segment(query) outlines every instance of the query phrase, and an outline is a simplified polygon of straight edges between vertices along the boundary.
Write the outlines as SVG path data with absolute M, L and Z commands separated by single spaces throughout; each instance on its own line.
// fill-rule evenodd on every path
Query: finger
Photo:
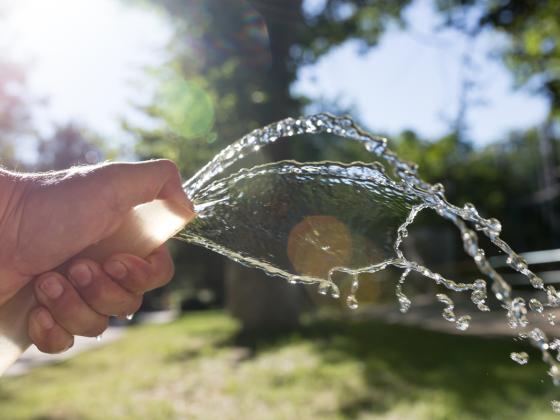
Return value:
M 172 161 L 162 159 L 144 162 L 130 163 L 115 163 L 102 166 L 95 172 L 104 185 L 111 185 L 119 194 L 113 198 L 119 202 L 114 204 L 124 209 L 129 209 L 140 204 L 152 201 L 157 198 L 168 200 L 178 205 L 188 214 L 194 215 L 193 205 L 184 192 L 180 175 L 177 167 Z
M 108 260 L 103 266 L 104 270 L 117 282 L 126 289 L 134 293 L 140 294 L 167 284 L 173 276 L 174 272 L 174 267 L 172 259 L 166 246 L 162 246 L 149 255 L 145 260 L 136 256 L 128 254 L 118 254 Z
M 49 272 L 39 277 L 35 283 L 35 294 L 39 303 L 47 308 L 55 321 L 69 333 L 75 335 L 94 337 L 99 335 L 107 328 L 108 318 L 105 316 L 97 313 L 86 304 L 72 285 L 65 277 L 58 273 L 54 272 Z
M 55 321 L 47 309 L 39 306 L 35 308 L 30 312 L 28 320 L 28 333 L 29 337 L 39 350 L 45 353 L 59 353 L 71 348 L 74 342 L 74 337 L 59 325 Z
M 92 260 L 80 259 L 71 263 L 68 269 L 68 277 L 82 298 L 92 309 L 101 314 L 109 316 L 124 316 L 135 313 L 140 307 L 142 300 L 141 295 L 129 291 L 111 279 L 105 272 L 98 263 Z

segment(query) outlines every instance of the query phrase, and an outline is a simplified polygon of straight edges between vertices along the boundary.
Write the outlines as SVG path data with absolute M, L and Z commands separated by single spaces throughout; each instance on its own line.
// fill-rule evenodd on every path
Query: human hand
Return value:
M 99 335 L 106 329 L 109 315 L 124 317 L 137 311 L 140 306 L 144 293 L 167 283 L 173 275 L 174 269 L 171 257 L 166 247 L 162 246 L 144 259 L 128 254 L 114 255 L 103 264 L 87 259 L 77 259 L 69 264 L 65 275 L 55 272 L 44 273 L 34 280 L 34 292 L 39 305 L 31 311 L 28 320 L 28 334 L 33 343 L 44 353 L 58 353 L 68 349 L 73 345 L 75 335 L 94 337 Z
M 4 304 L 34 277 L 54 269 L 89 246 L 109 236 L 117 230 L 132 207 L 159 198 L 170 201 L 184 209 L 194 217 L 192 205 L 182 190 L 180 177 L 176 166 L 170 161 L 158 160 L 139 163 L 123 163 L 81 167 L 53 173 L 21 175 L 0 171 L 0 305 Z

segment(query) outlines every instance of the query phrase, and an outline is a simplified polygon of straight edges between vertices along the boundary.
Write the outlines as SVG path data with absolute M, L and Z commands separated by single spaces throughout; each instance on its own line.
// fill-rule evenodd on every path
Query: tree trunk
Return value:
M 282 279 L 270 277 L 255 269 L 250 269 L 228 261 L 226 269 L 226 285 L 227 307 L 233 316 L 240 320 L 245 331 L 280 330 L 292 329 L 298 326 L 300 317 L 304 310 L 308 301 L 303 287 L 291 285 Z M 290 96 L 289 89 L 295 75 L 289 65 L 290 57 L 290 48 L 295 42 L 302 27 L 301 0 L 256 0 L 251 2 L 263 17 L 267 25 L 272 59 L 270 69 L 264 77 L 264 83 L 271 99 L 268 105 L 260 108 L 258 118 L 263 125 L 289 116 L 296 116 L 300 111 L 300 104 Z M 290 142 L 279 142 L 266 151 L 273 161 L 290 158 Z
M 244 267 L 229 260 L 226 264 L 226 294 L 228 298 L 227 307 L 231 314 L 242 322 L 242 327 L 245 332 L 272 331 L 282 331 L 294 329 L 299 325 L 300 317 L 305 308 L 307 299 L 302 286 L 292 285 L 281 279 L 267 276 L 255 269 Z

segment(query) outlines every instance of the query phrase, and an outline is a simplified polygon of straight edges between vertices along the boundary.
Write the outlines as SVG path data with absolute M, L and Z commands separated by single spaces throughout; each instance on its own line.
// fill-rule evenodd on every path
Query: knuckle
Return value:
M 179 175 L 179 171 L 178 168 L 174 162 L 168 159 L 159 159 L 155 161 L 158 165 L 160 165 L 161 169 L 170 175 Z

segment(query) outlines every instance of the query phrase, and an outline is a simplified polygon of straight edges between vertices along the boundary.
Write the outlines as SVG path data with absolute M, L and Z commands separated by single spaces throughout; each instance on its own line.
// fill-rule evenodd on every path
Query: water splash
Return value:
M 550 342 L 540 329 L 530 327 L 525 299 L 512 296 L 511 287 L 489 263 L 478 239 L 481 234 L 507 256 L 507 264 L 515 271 L 526 277 L 535 289 L 545 292 L 547 302 L 530 299 L 529 310 L 542 314 L 545 308 L 560 307 L 560 295 L 552 285 L 545 288 L 543 281 L 529 269 L 525 260 L 500 238 L 501 226 L 499 220 L 482 218 L 473 204 L 467 203 L 461 208 L 446 201 L 444 186 L 428 184 L 419 177 L 417 165 L 402 160 L 388 148 L 386 139 L 374 136 L 360 129 L 350 118 L 320 114 L 296 119 L 289 118 L 253 131 L 223 150 L 183 185 L 185 190 L 194 203 L 198 216 L 180 236 L 184 240 L 201 245 L 246 265 L 261 269 L 270 275 L 281 277 L 292 283 L 318 283 L 319 293 L 339 297 L 341 292 L 335 281 L 335 276 L 346 275 L 351 279 L 351 287 L 346 299 L 349 308 L 358 308 L 356 296 L 361 275 L 381 272 L 390 267 L 403 271 L 396 288 L 396 294 L 401 312 L 407 312 L 412 302 L 403 292 L 404 281 L 413 272 L 453 292 L 468 292 L 474 305 L 481 311 L 487 311 L 487 280 L 491 282 L 491 290 L 504 308 L 509 326 L 518 330 L 520 339 L 528 340 L 540 349 L 554 383 L 560 383 L 560 366 L 550 351 L 559 351 L 559 341 Z M 470 283 L 455 282 L 406 257 L 401 246 L 408 233 L 408 228 L 420 212 L 430 210 L 453 223 L 460 232 L 464 250 L 474 261 L 479 270 L 488 280 L 477 279 Z M 358 142 L 380 162 L 343 164 L 334 162 L 302 163 L 291 161 L 276 162 L 241 170 L 229 176 L 223 176 L 225 171 L 241 159 L 278 140 L 305 134 L 314 135 L 322 133 L 334 134 L 347 140 Z M 442 292 L 436 296 L 444 306 L 442 316 L 461 330 L 468 329 L 470 315 L 455 316 L 453 301 Z M 511 353 L 515 361 L 524 360 L 521 353 Z M 553 401 L 553 409 L 560 409 L 560 403 Z M 385 166 L 391 168 L 391 174 L 385 173 Z
M 511 359 L 517 363 L 521 365 L 524 365 L 528 363 L 529 359 L 529 355 L 525 352 L 512 352 L 510 355 Z
M 399 310 L 400 308 L 401 313 L 407 313 L 410 308 L 412 301 L 403 293 L 402 289 L 405 281 L 411 270 L 409 269 L 405 269 L 402 274 L 396 287 L 396 294 L 399 305 Z
M 456 328 L 462 331 L 464 331 L 468 329 L 470 325 L 471 317 L 470 315 L 464 315 L 460 317 L 459 317 L 456 322 Z
M 529 302 L 529 306 L 531 310 L 540 314 L 541 313 L 543 313 L 544 309 L 542 302 L 535 298 L 531 298 Z

